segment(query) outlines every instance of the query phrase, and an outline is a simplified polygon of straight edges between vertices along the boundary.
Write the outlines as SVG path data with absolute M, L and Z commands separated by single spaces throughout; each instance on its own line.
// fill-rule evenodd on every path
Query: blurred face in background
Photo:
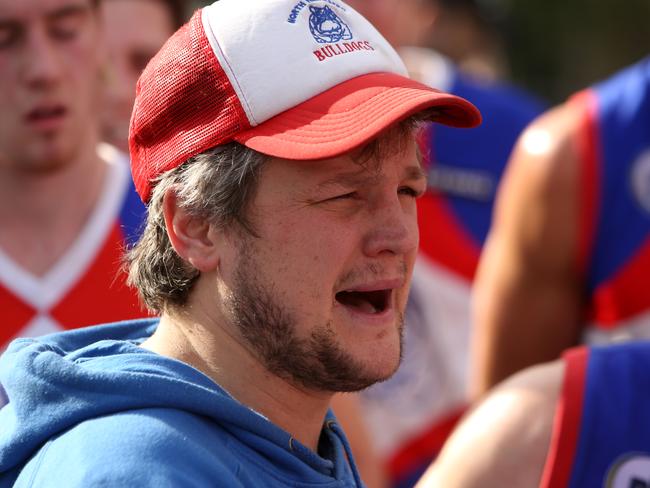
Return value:
M 347 3 L 369 20 L 394 47 L 407 46 L 420 46 L 428 36 L 436 15 L 436 9 L 433 0 L 346 0 Z
M 0 167 L 23 172 L 49 172 L 65 166 L 84 150 L 86 144 L 94 144 L 96 112 L 100 78 L 99 21 L 96 11 L 90 0 L 0 0 Z
M 105 103 L 101 115 L 102 139 L 128 153 L 128 127 L 135 96 L 136 83 L 147 62 L 153 57 L 175 30 L 173 17 L 166 4 L 160 0 L 103 0 L 102 9 L 105 39 L 108 57 Z

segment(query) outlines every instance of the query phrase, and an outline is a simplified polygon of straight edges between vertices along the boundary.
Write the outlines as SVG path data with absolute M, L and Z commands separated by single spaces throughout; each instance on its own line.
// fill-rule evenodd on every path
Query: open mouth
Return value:
M 347 307 L 359 312 L 369 314 L 378 314 L 384 311 L 389 307 L 392 289 L 384 289 L 386 290 L 366 291 L 343 291 L 336 293 L 335 297 L 338 302 Z

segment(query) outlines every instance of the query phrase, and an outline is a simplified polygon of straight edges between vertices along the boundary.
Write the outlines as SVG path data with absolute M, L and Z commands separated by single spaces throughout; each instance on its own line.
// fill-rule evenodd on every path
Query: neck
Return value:
M 188 306 L 185 313 L 164 313 L 156 333 L 144 343 L 144 347 L 160 354 L 178 359 L 196 368 L 206 374 L 239 401 L 261 414 L 293 436 L 297 440 L 317 452 L 318 442 L 331 397 L 331 393 L 307 391 L 269 372 L 256 356 L 243 345 L 241 339 L 223 326 L 223 321 L 197 313 L 199 306 Z
M 25 170 L 8 165 L 0 166 L 0 248 L 25 269 L 37 275 L 45 274 L 74 241 L 91 213 L 99 197 L 106 172 L 106 163 L 97 155 L 97 140 L 85 142 L 77 155 L 59 168 L 41 172 Z

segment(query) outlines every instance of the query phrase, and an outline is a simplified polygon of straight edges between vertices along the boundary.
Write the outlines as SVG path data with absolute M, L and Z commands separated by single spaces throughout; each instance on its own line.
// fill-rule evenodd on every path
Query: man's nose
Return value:
M 414 201 L 405 205 L 397 194 L 385 200 L 374 208 L 370 217 L 370 226 L 364 242 L 364 252 L 370 256 L 378 256 L 384 254 L 402 255 L 407 254 L 417 249 L 419 236 Z
M 57 83 L 62 74 L 61 60 L 56 48 L 50 39 L 44 29 L 34 29 L 30 34 L 28 38 L 24 56 L 23 74 L 25 80 L 31 87 L 38 88 L 48 87 Z

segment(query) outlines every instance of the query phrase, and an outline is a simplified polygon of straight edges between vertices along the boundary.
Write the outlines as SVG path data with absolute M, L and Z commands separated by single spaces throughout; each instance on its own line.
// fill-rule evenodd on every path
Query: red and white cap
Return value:
M 466 100 L 434 89 L 409 79 L 404 65 L 396 52 L 367 20 L 341 0 L 221 0 L 196 12 L 189 22 L 171 37 L 145 69 L 138 83 L 129 136 L 133 178 L 140 196 L 145 202 L 150 198 L 152 180 L 211 147 L 236 141 L 264 154 L 287 159 L 310 160 L 334 157 L 363 145 L 391 125 L 417 112 L 436 107 L 432 120 L 452 126 L 471 127 L 480 124 L 480 112 Z

